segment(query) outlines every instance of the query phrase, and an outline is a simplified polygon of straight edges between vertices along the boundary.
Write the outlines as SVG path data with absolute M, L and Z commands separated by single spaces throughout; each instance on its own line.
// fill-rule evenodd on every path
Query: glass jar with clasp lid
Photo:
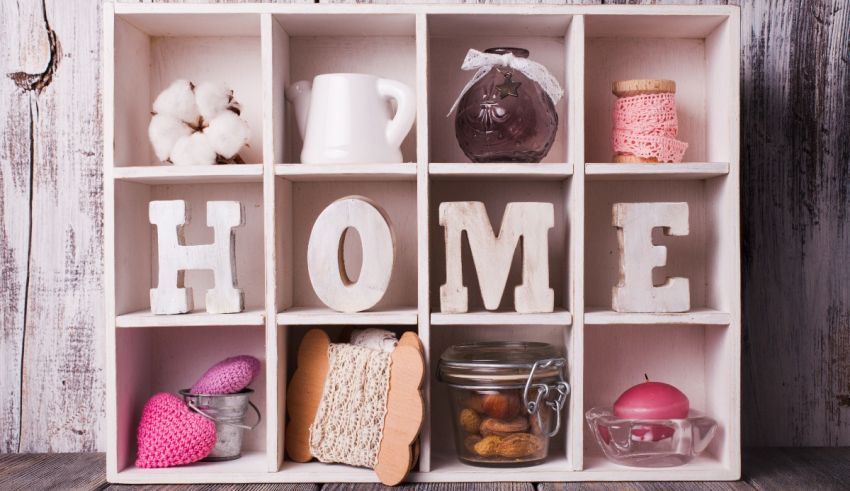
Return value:
M 537 342 L 479 342 L 452 346 L 442 354 L 437 371 L 437 378 L 448 386 L 458 460 L 472 465 L 502 467 L 535 465 L 544 462 L 547 456 L 550 439 L 560 431 L 564 410 L 570 391 L 570 385 L 565 381 L 566 361 L 551 344 Z

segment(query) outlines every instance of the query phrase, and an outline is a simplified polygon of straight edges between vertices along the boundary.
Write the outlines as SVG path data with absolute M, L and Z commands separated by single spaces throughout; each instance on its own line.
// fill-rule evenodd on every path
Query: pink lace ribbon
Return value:
M 678 123 L 674 93 L 661 93 L 659 94 L 647 94 L 618 98 L 614 106 L 613 116 L 612 146 L 616 154 L 634 155 L 643 158 L 654 158 L 660 162 L 681 162 L 688 144 L 677 139 L 678 131 Z

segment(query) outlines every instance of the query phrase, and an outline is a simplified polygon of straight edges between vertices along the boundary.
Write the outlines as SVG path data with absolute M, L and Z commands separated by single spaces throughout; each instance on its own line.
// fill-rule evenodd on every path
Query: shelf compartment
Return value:
M 418 474 L 426 481 L 429 475 L 438 475 L 440 481 L 489 481 L 510 479 L 504 474 L 511 469 L 501 469 L 495 473 L 460 463 L 456 458 L 452 420 L 448 386 L 436 379 L 436 368 L 442 353 L 452 345 L 466 343 L 492 341 L 533 341 L 551 343 L 567 358 L 566 379 L 575 393 L 581 382 L 575 379 L 573 367 L 580 362 L 573 341 L 573 332 L 571 327 L 560 325 L 432 325 L 430 330 L 429 355 L 431 362 L 430 386 L 431 390 L 430 405 L 432 464 L 430 473 Z M 537 472 L 540 468 L 552 471 L 559 470 L 562 475 L 574 468 L 567 448 L 573 448 L 572 439 L 577 437 L 568 431 L 574 418 L 582 417 L 580 408 L 573 410 L 576 401 L 571 397 L 567 404 L 559 433 L 551 439 L 547 462 L 540 466 L 517 468 L 516 472 Z
M 416 19 L 415 14 L 375 14 L 362 12 L 328 14 L 294 13 L 272 15 L 274 42 L 272 48 L 275 53 L 273 70 L 281 76 L 284 93 L 289 84 L 302 80 L 312 81 L 315 76 L 326 73 L 365 73 L 402 82 L 417 92 L 416 65 L 417 61 L 415 41 Z M 283 140 L 283 163 L 299 163 L 303 143 L 297 127 L 292 105 L 280 98 L 275 104 L 274 138 Z M 415 124 L 401 144 L 402 162 L 417 162 Z
M 440 286 L 446 283 L 445 233 L 443 227 L 439 225 L 439 207 L 441 203 L 459 201 L 477 201 L 484 202 L 494 235 L 499 233 L 505 208 L 510 202 L 541 202 L 552 203 L 554 207 L 554 226 L 548 233 L 549 287 L 554 290 L 554 308 L 562 316 L 547 314 L 527 314 L 541 316 L 545 323 L 554 322 L 562 324 L 565 319 L 563 311 L 571 311 L 567 267 L 569 256 L 569 225 L 571 218 L 568 206 L 572 180 L 491 180 L 472 178 L 432 182 L 430 188 L 429 228 L 430 232 L 430 291 L 432 319 L 435 323 L 440 322 Z M 518 245 L 512 257 L 508 278 L 496 316 L 504 316 L 505 321 L 529 324 L 534 321 L 523 321 L 508 314 L 514 311 L 514 288 L 522 283 L 522 248 Z M 484 308 L 476 271 L 467 239 L 462 237 L 463 284 L 468 288 L 468 312 L 484 312 Z M 459 320 L 465 315 L 479 315 L 467 313 L 458 315 Z M 493 319 L 486 322 L 501 322 Z M 486 313 L 483 318 L 491 318 Z
M 247 121 L 251 131 L 248 146 L 242 149 L 239 154 L 245 162 L 261 162 L 263 144 L 261 63 L 260 14 L 245 14 L 135 13 L 115 15 L 114 38 L 114 166 L 151 165 L 159 162 L 148 139 L 148 129 L 153 102 L 161 91 L 177 79 L 186 79 L 198 83 L 206 81 L 228 83 L 241 107 L 241 117 Z
M 210 314 L 203 311 L 195 311 L 187 314 L 167 315 L 155 315 L 148 309 L 117 316 L 115 322 L 116 327 L 123 328 L 153 327 L 190 326 L 261 326 L 265 324 L 265 312 L 261 309 L 254 309 L 238 313 L 226 314 Z
M 113 167 L 112 174 L 114 179 L 129 182 L 136 182 L 146 184 L 191 184 L 260 182 L 262 182 L 263 168 L 262 164 L 240 164 L 238 165 L 181 166 L 168 165 L 138 166 Z
M 117 442 L 117 470 L 121 480 L 144 482 L 205 482 L 209 479 L 232 479 L 260 473 L 266 471 L 266 401 L 265 330 L 263 326 L 214 327 L 185 326 L 171 329 L 117 329 L 116 334 L 116 351 L 114 360 L 116 364 Z M 255 392 L 250 398 L 263 415 L 263 420 L 255 430 L 245 432 L 243 438 L 243 458 L 229 462 L 199 463 L 177 468 L 161 469 L 139 469 L 134 467 L 137 446 L 136 433 L 143 406 L 149 398 L 160 392 L 176 394 L 179 390 L 188 388 L 214 364 L 226 358 L 243 354 L 257 357 L 262 362 L 262 370 L 250 386 Z
M 354 313 L 343 313 L 332 310 L 326 307 L 302 307 L 298 308 L 291 308 L 277 314 L 277 325 L 417 325 L 418 313 L 416 307 L 379 309 L 379 310 Z
M 585 168 L 585 174 L 588 180 L 621 180 L 625 179 L 640 180 L 666 179 L 671 180 L 698 180 L 728 175 L 729 171 L 729 162 L 713 162 L 695 163 L 689 162 L 687 163 L 634 164 L 614 163 L 586 163 Z
M 309 322 L 303 314 L 312 312 L 325 317 L 332 323 L 345 322 L 344 318 L 369 317 L 377 320 L 383 312 L 408 313 L 417 303 L 417 209 L 417 185 L 415 181 L 335 181 L 317 180 L 292 182 L 279 175 L 276 184 L 276 218 L 280 232 L 276 241 L 279 257 L 277 263 L 278 309 L 284 316 L 282 323 L 286 323 L 287 312 L 296 315 L 300 322 Z M 369 311 L 350 315 L 337 313 L 328 308 L 314 292 L 307 267 L 307 248 L 311 232 L 317 217 L 332 202 L 348 196 L 362 196 L 371 200 L 386 212 L 395 240 L 395 256 L 390 283 L 382 299 Z M 359 275 L 363 250 L 359 238 L 353 240 L 349 229 L 343 247 L 346 272 L 353 281 Z M 395 314 L 384 320 L 392 320 Z M 411 318 L 405 317 L 405 323 Z
M 722 325 L 730 325 L 732 318 L 731 314 L 713 309 L 703 308 L 693 309 L 689 312 L 677 313 L 641 313 L 619 312 L 602 308 L 588 308 L 585 313 L 584 320 L 585 325 L 644 325 L 677 324 Z
M 653 243 L 667 248 L 666 266 L 653 269 L 654 284 L 661 284 L 666 277 L 683 277 L 689 280 L 691 310 L 706 309 L 732 313 L 736 293 L 730 289 L 725 271 L 728 265 L 724 255 L 729 239 L 723 237 L 724 221 L 728 219 L 722 190 L 726 187 L 725 179 L 715 180 L 681 180 L 671 181 L 647 180 L 589 181 L 586 186 L 585 239 L 585 305 L 609 310 L 612 303 L 612 288 L 618 284 L 620 253 L 616 229 L 612 224 L 612 207 L 616 203 L 671 202 L 687 202 L 689 209 L 689 234 L 685 236 L 665 236 L 660 229 L 653 230 Z
M 460 69 L 468 50 L 472 48 L 483 52 L 487 48 L 509 46 L 524 48 L 530 51 L 529 58 L 545 66 L 558 81 L 566 94 L 555 106 L 558 117 L 558 127 L 554 141 L 543 163 L 567 162 L 570 154 L 567 135 L 573 130 L 568 127 L 568 101 L 573 88 L 569 83 L 573 74 L 567 72 L 572 65 L 570 45 L 571 15 L 560 15 L 526 14 L 518 16 L 483 11 L 475 15 L 442 13 L 427 15 L 428 57 L 429 161 L 434 162 L 469 162 L 455 138 L 454 115 L 446 116 L 463 88 L 474 75 L 474 71 L 464 71 Z
M 287 180 L 294 182 L 317 181 L 415 181 L 417 173 L 416 164 L 406 164 L 279 164 L 275 164 L 275 174 Z
M 690 400 L 690 407 L 716 420 L 719 426 L 717 433 L 700 459 L 681 467 L 667 470 L 668 478 L 686 479 L 688 469 L 703 469 L 708 479 L 710 471 L 722 470 L 734 461 L 739 439 L 735 428 L 739 401 L 739 381 L 733 377 L 732 367 L 737 361 L 734 348 L 740 341 L 735 330 L 715 325 L 674 325 L 616 325 L 596 326 L 584 332 L 584 411 L 601 406 L 611 406 L 621 393 L 632 386 L 643 382 L 645 374 L 652 380 L 671 384 L 680 389 Z M 585 471 L 611 471 L 614 465 L 607 462 L 585 422 L 584 428 Z M 664 479 L 659 472 L 651 477 Z
M 186 245 L 210 244 L 213 240 L 213 230 L 206 225 L 206 202 L 218 200 L 239 201 L 244 207 L 245 225 L 235 228 L 236 275 L 237 286 L 243 290 L 245 310 L 261 312 L 264 308 L 264 259 L 262 254 L 252 252 L 263 239 L 263 192 L 261 183 L 205 184 L 161 184 L 149 185 L 136 182 L 115 181 L 115 280 L 116 318 L 121 319 L 124 314 L 134 314 L 124 321 L 133 323 L 144 322 L 138 316 L 140 311 L 150 310 L 150 289 L 157 286 L 158 270 L 157 230 L 149 221 L 148 207 L 150 202 L 156 200 L 185 200 L 190 214 L 190 222 L 183 227 Z M 206 319 L 219 323 L 222 318 L 205 314 L 205 292 L 214 286 L 212 270 L 190 270 L 185 272 L 185 286 L 193 289 L 193 297 L 196 314 L 189 314 L 188 319 Z M 169 323 L 168 316 L 156 316 L 164 319 L 150 321 Z M 185 321 L 175 320 L 178 324 Z
M 586 15 L 586 60 L 592 60 L 585 64 L 585 155 L 588 162 L 609 162 L 613 154 L 611 145 L 612 111 L 616 98 L 612 93 L 613 81 L 632 79 L 670 79 L 677 83 L 676 99 L 679 125 L 678 139 L 689 143 L 683 158 L 685 162 L 727 162 L 737 157 L 737 104 L 738 66 L 730 54 L 734 32 L 733 21 L 726 15 Z
M 431 163 L 428 168 L 429 174 L 433 179 L 442 180 L 462 179 L 469 178 L 501 180 L 564 180 L 573 175 L 573 165 L 564 163 L 547 164 L 481 163 Z
M 557 309 L 551 313 L 537 313 L 523 314 L 515 312 L 490 312 L 484 311 L 453 314 L 435 312 L 431 314 L 431 324 L 436 325 L 551 325 L 570 326 L 572 321 L 571 313 L 563 309 Z

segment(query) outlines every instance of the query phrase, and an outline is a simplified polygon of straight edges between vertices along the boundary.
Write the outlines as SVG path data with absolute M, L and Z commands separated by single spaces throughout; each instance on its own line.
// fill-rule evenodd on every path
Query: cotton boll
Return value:
M 250 130 L 246 122 L 234 113 L 230 111 L 224 111 L 209 122 L 209 126 L 203 131 L 208 137 L 214 151 L 228 160 L 236 155 L 243 146 L 247 144 L 250 136 Z
M 194 92 L 196 104 L 200 114 L 206 121 L 210 121 L 217 115 L 227 109 L 232 97 L 232 92 L 224 82 L 205 82 L 200 84 L 196 87 Z
M 155 154 L 160 161 L 164 161 L 168 159 L 175 144 L 179 139 L 190 135 L 192 131 L 184 122 L 172 116 L 161 114 L 157 114 L 152 117 L 148 130 L 150 140 L 154 148 Z
M 171 161 L 176 165 L 211 165 L 216 163 L 216 153 L 212 147 L 206 135 L 201 132 L 195 132 L 188 136 L 180 138 L 176 143 L 171 153 Z
M 163 114 L 172 116 L 192 125 L 197 125 L 199 120 L 200 115 L 195 100 L 195 95 L 192 88 L 192 84 L 186 80 L 176 80 L 155 99 L 153 106 L 153 111 L 157 114 Z

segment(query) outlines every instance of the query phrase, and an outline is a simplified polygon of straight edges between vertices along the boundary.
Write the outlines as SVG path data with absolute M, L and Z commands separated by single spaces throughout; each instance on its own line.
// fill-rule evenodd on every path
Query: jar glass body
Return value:
M 496 65 L 467 91 L 460 100 L 455 118 L 455 130 L 458 144 L 469 159 L 475 163 L 492 162 L 518 162 L 525 163 L 540 162 L 549 151 L 554 141 L 558 125 L 558 116 L 551 99 L 537 83 L 518 71 L 506 66 Z M 490 48 L 484 52 L 497 54 L 512 53 L 517 57 L 528 57 L 528 51 L 520 48 Z
M 563 378 L 564 359 L 558 357 L 551 345 L 540 343 L 495 343 L 491 342 L 452 346 L 441 357 L 438 376 L 448 387 L 456 451 L 460 461 L 471 465 L 501 467 L 529 466 L 544 462 L 548 454 L 550 435 L 558 432 L 566 397 L 569 389 Z M 534 363 L 558 360 L 546 367 Z

